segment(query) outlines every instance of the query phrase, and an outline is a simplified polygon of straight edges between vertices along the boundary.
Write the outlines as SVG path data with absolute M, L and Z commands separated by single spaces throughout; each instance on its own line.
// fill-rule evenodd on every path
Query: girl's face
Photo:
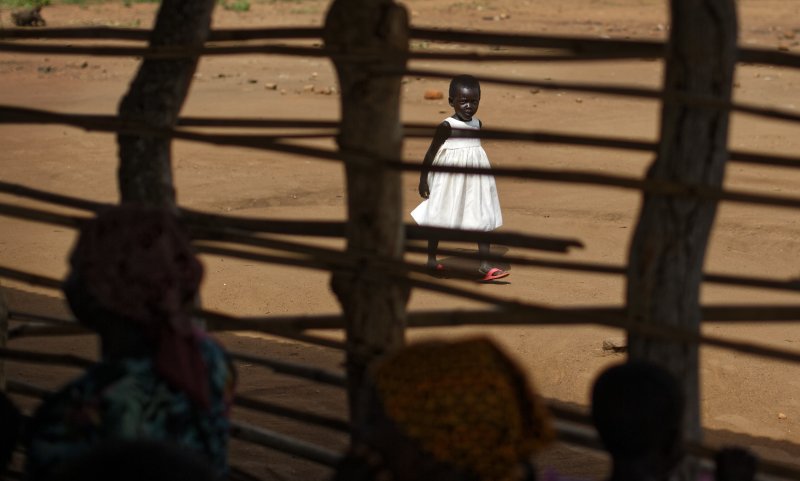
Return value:
M 449 99 L 449 103 L 454 109 L 457 118 L 466 122 L 470 121 L 477 111 L 480 103 L 480 91 L 478 88 L 466 86 L 457 87 L 455 97 Z

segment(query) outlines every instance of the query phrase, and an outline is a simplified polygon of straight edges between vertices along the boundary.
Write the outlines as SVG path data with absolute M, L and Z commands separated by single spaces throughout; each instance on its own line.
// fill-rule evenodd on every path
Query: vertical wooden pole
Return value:
M 363 255 L 360 269 L 354 272 L 334 273 L 331 284 L 341 304 L 347 320 L 347 362 L 349 405 L 356 439 L 359 425 L 364 422 L 362 408 L 364 371 L 374 358 L 403 344 L 405 327 L 405 308 L 408 297 L 408 287 L 397 283 L 373 267 L 367 257 L 375 255 L 396 259 L 403 258 L 404 236 L 401 208 L 401 178 L 399 173 L 386 169 L 381 159 L 399 159 L 402 147 L 402 128 L 399 105 L 401 81 L 400 76 L 379 76 L 370 71 L 376 67 L 404 68 L 408 49 L 408 19 L 406 10 L 390 0 L 334 0 L 327 14 L 324 35 L 326 46 L 346 55 L 364 54 L 371 56 L 357 61 L 352 58 L 334 57 L 341 93 L 341 128 L 338 140 L 340 150 L 346 159 L 346 176 L 348 199 L 347 249 L 350 253 Z M 363 163 L 364 158 L 375 159 Z
M 7 299 L 2 285 L 0 285 L 0 347 L 4 348 L 7 347 L 9 324 L 9 312 Z M 7 384 L 6 363 L 5 359 L 0 359 L 0 391 L 6 392 Z
M 151 127 L 162 128 L 173 127 L 187 95 L 198 61 L 197 55 L 176 59 L 144 59 L 119 108 L 119 116 L 121 121 L 140 122 Z M 172 178 L 171 155 L 171 139 L 149 135 L 119 134 L 118 139 L 120 161 L 118 178 L 122 202 L 133 202 L 162 207 L 175 208 L 175 192 Z M 197 48 L 202 47 L 210 31 L 211 16 L 216 0 L 163 0 L 150 39 L 150 47 L 182 47 Z
M 680 95 L 698 95 L 724 101 L 730 101 L 737 50 L 737 20 L 734 0 L 671 0 L 672 22 L 667 54 L 664 88 L 667 96 L 662 108 L 660 149 L 647 174 L 648 179 L 717 187 L 722 185 L 727 152 L 729 111 L 681 103 Z M 700 330 L 699 292 L 706 249 L 717 206 L 716 201 L 646 194 L 631 246 L 628 271 L 627 302 L 629 313 L 633 320 L 644 323 L 656 323 L 696 331 Z M 664 365 L 682 382 L 687 397 L 685 434 L 691 439 L 700 439 L 701 433 L 698 370 L 698 346 L 657 340 L 629 333 L 629 351 L 631 359 L 645 359 Z

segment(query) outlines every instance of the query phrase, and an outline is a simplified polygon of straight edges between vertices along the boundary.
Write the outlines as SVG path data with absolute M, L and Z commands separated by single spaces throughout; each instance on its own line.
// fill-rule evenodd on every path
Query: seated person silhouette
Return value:
M 220 477 L 227 472 L 228 414 L 233 395 L 236 374 L 224 350 L 195 325 L 191 314 L 202 276 L 202 267 L 192 250 L 186 235 L 168 211 L 135 206 L 125 205 L 108 209 L 83 225 L 70 259 L 70 272 L 64 284 L 64 291 L 71 308 L 79 322 L 98 334 L 101 348 L 101 361 L 44 401 L 33 417 L 27 442 L 27 471 L 32 480 L 45 479 L 54 468 L 112 440 L 150 440 L 168 442 L 190 449 L 206 457 Z

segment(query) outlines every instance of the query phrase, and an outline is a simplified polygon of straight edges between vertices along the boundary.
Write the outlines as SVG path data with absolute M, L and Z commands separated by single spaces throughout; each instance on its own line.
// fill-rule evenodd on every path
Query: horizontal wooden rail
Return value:
M 232 359 L 242 362 L 267 367 L 277 373 L 306 379 L 325 384 L 338 387 L 344 387 L 346 383 L 345 375 L 340 373 L 293 363 L 271 359 L 261 357 L 239 352 L 229 352 Z
M 11 361 L 51 365 L 59 365 L 80 368 L 90 367 L 96 363 L 92 360 L 81 357 L 68 354 L 57 354 L 27 351 L 0 347 L 0 358 Z
M 348 260 L 347 268 L 356 269 L 357 263 L 363 261 L 363 255 L 355 251 L 344 251 L 316 246 L 289 240 L 266 237 L 262 235 L 254 236 L 246 232 L 237 232 L 218 227 L 211 229 L 203 229 L 191 228 L 192 238 L 196 241 L 218 241 L 282 251 L 302 255 L 313 256 L 316 260 L 333 264 L 344 266 L 343 261 Z M 486 260 L 509 262 L 519 261 L 517 265 L 539 265 L 543 263 L 556 264 L 548 261 L 541 262 L 513 256 L 489 255 Z M 451 237 L 452 233 L 448 230 L 446 235 L 439 237 L 436 233 L 418 232 L 407 232 L 408 237 L 415 236 L 422 238 L 430 236 L 465 242 L 470 242 L 475 240 L 458 237 Z M 428 274 L 428 267 L 410 263 L 401 263 L 396 265 L 408 271 L 418 272 Z M 466 277 L 472 278 L 475 274 L 473 270 L 453 268 L 448 271 L 456 276 L 462 274 Z M 531 245 L 525 242 L 522 247 L 532 247 L 538 249 L 545 247 L 553 247 L 553 252 L 562 252 L 554 246 Z M 466 254 L 465 258 L 479 258 L 478 254 Z M 451 251 L 444 249 L 440 252 L 445 255 Z M 306 265 L 305 261 L 297 265 Z
M 217 232 L 214 237 L 218 239 L 231 239 L 266 247 L 271 246 L 285 249 L 291 245 L 294 252 L 317 253 L 323 252 L 322 248 L 262 238 L 258 239 L 240 234 L 236 237 L 224 232 L 226 226 L 232 225 L 237 229 L 268 232 L 282 234 L 292 234 L 340 236 L 345 224 L 332 222 L 290 221 L 240 218 L 184 211 L 184 215 L 191 218 L 188 223 L 201 229 Z M 794 279 L 786 280 L 706 273 L 703 280 L 712 283 L 792 291 L 800 291 L 800 280 Z M 76 218 L 30 208 L 15 207 L 0 202 L 0 214 L 27 220 L 75 227 L 83 218 Z M 559 261 L 542 261 L 519 258 L 521 265 L 538 265 L 543 267 L 590 272 L 625 275 L 625 266 Z M 494 233 L 472 233 L 473 241 L 484 239 L 492 243 L 530 247 L 534 239 L 542 247 L 553 239 L 492 232 Z M 434 228 L 408 225 L 409 235 L 422 239 L 433 236 L 446 240 L 465 241 L 461 231 L 438 231 Z M 25 282 L 60 288 L 60 281 L 0 267 L 0 275 Z M 30 189 L 18 189 L 12 185 L 9 189 L 0 181 L 0 191 L 14 192 L 32 198 L 38 198 L 37 191 Z M 334 250 L 330 254 L 338 259 L 348 254 Z M 475 257 L 471 253 L 452 252 L 465 258 Z M 571 241 L 559 240 L 565 248 Z
M 216 226 L 224 228 L 232 228 L 252 232 L 287 235 L 297 235 L 317 237 L 338 238 L 344 238 L 345 223 L 341 221 L 326 221 L 292 220 L 235 216 L 228 216 L 209 213 L 186 208 L 182 208 L 180 212 L 182 218 L 191 229 L 208 229 Z
M 349 422 L 345 420 L 303 411 L 297 409 L 258 399 L 237 395 L 234 401 L 235 405 L 241 407 L 264 413 L 298 421 L 342 432 L 349 432 L 350 428 Z
M 138 57 L 150 59 L 176 59 L 201 56 L 262 55 L 326 58 L 340 60 L 363 61 L 377 60 L 377 56 L 367 51 L 360 53 L 343 53 L 337 50 L 320 47 L 294 46 L 275 44 L 207 45 L 195 48 L 174 47 L 88 45 L 53 45 L 37 43 L 0 42 L 0 52 L 46 55 L 66 55 L 108 57 Z M 442 61 L 501 62 L 571 62 L 600 61 L 639 58 L 624 51 L 601 52 L 580 54 L 540 53 L 507 53 L 501 54 L 476 51 L 464 52 L 419 51 L 411 50 L 403 55 L 409 60 Z
M 230 433 L 232 437 L 290 454 L 294 456 L 334 468 L 340 461 L 343 455 L 334 451 L 269 430 L 234 420 L 231 423 Z
M 376 56 L 368 51 L 360 53 L 343 53 L 337 50 L 320 47 L 292 46 L 277 44 L 251 44 L 227 45 L 207 44 L 202 47 L 190 48 L 178 47 L 124 46 L 96 45 L 55 45 L 36 43 L 0 42 L 0 52 L 22 53 L 41 55 L 72 55 L 106 57 L 138 57 L 152 59 L 176 59 L 199 56 L 264 55 L 328 58 L 339 60 L 368 61 L 375 60 Z M 615 51 L 584 53 L 506 53 L 500 54 L 477 51 L 455 52 L 433 51 L 421 51 L 412 49 L 404 54 L 405 59 L 414 60 L 441 61 L 494 62 L 576 62 L 639 59 L 640 56 L 624 51 Z
M 585 306 L 581 307 L 548 307 L 551 312 L 549 316 L 534 316 L 524 312 L 510 312 L 494 309 L 483 310 L 413 311 L 407 314 L 407 327 L 414 328 L 451 327 L 480 324 L 486 319 L 499 318 L 486 323 L 494 325 L 510 324 L 514 325 L 595 324 L 594 317 L 607 318 L 623 318 L 625 314 L 624 306 Z M 345 320 L 342 314 L 238 317 L 216 311 L 198 310 L 197 315 L 204 318 L 215 318 L 219 320 L 217 331 L 247 330 L 261 332 L 300 333 L 307 330 L 339 330 L 345 328 Z M 701 306 L 701 321 L 716 323 L 750 323 L 754 322 L 793 323 L 800 321 L 800 305 L 773 304 L 769 305 L 749 304 L 708 304 Z M 47 335 L 65 335 L 60 329 L 68 330 L 69 335 L 93 333 L 73 320 L 57 319 L 30 313 L 14 313 L 11 319 L 20 321 L 18 337 L 27 337 L 31 331 L 34 336 Z M 38 334 L 37 330 L 46 327 L 55 329 L 54 334 Z M 578 316 L 579 320 L 570 320 Z
M 604 263 L 571 261 L 565 260 L 538 259 L 527 257 L 508 255 L 500 255 L 490 254 L 485 258 L 490 261 L 505 262 L 513 265 L 538 267 L 561 270 L 600 274 L 618 275 L 622 276 L 626 275 L 626 267 L 622 265 L 616 265 Z M 702 280 L 707 283 L 735 286 L 760 288 L 793 292 L 800 292 L 800 277 L 796 278 L 780 279 L 741 275 L 705 273 Z M 436 251 L 444 256 L 450 256 L 478 260 L 483 258 L 479 253 L 443 248 Z M 427 254 L 427 247 L 407 244 L 406 252 L 420 253 Z
M 82 222 L 89 219 L 89 217 L 79 217 L 62 214 L 46 210 L 19 206 L 6 203 L 0 202 L 0 215 L 7 217 L 34 222 L 60 226 L 70 228 L 78 228 Z
M 438 166 L 431 166 L 428 171 L 471 174 L 489 174 L 493 176 L 579 184 L 585 184 L 638 190 L 656 194 L 707 198 L 711 200 L 720 200 L 795 208 L 800 207 L 800 198 L 785 196 L 758 194 L 671 182 L 662 182 L 623 176 L 571 170 L 556 170 L 536 168 L 495 168 L 491 169 Z M 394 159 L 378 159 L 359 156 L 353 153 L 344 154 L 339 152 L 321 148 L 276 142 L 265 143 L 253 138 L 247 146 L 255 148 L 311 157 L 318 159 L 367 165 L 376 168 L 381 165 L 386 168 L 406 172 L 418 172 L 421 168 L 421 164 L 416 162 L 406 162 Z M 781 156 L 757 155 L 746 161 L 769 165 L 771 160 L 781 163 L 788 162 L 788 158 Z M 738 159 L 735 152 L 731 152 L 731 160 Z M 800 164 L 800 158 L 793 157 L 793 162 Z M 383 164 L 375 164 L 379 160 Z
M 21 338 L 36 337 L 44 337 L 91 334 L 91 331 L 77 323 L 74 319 L 69 319 L 59 318 L 38 314 L 15 311 L 9 310 L 7 318 L 11 321 L 16 321 L 16 325 L 8 330 L 8 339 L 13 340 Z
M 210 332 L 237 331 L 249 331 L 260 332 L 274 336 L 334 349 L 344 350 L 345 346 L 343 342 L 306 334 L 298 330 L 286 329 L 281 326 L 254 322 L 243 318 L 231 316 L 218 312 L 199 309 L 194 312 L 197 317 L 206 321 L 206 329 Z M 73 319 L 63 319 L 34 314 L 11 311 L 9 315 L 9 320 L 21 321 L 21 324 L 15 326 L 9 330 L 8 336 L 10 340 L 28 337 L 89 335 L 96 334 Z
M 215 229 L 218 233 L 214 236 L 219 239 L 235 239 L 243 243 L 252 238 L 253 245 L 266 246 L 269 242 L 274 247 L 285 248 L 291 244 L 296 252 L 319 253 L 321 248 L 305 246 L 301 244 L 242 236 L 234 237 L 224 232 L 226 225 L 234 225 L 237 229 L 261 231 L 283 234 L 330 235 L 343 233 L 344 223 L 326 222 L 315 223 L 308 221 L 275 221 L 267 219 L 246 219 L 193 212 L 184 212 L 186 216 L 195 216 L 189 223 L 204 229 Z M 707 282 L 741 286 L 793 291 L 800 291 L 800 281 L 796 279 L 783 280 L 707 273 L 703 279 Z M 51 223 L 73 227 L 79 223 L 80 219 L 35 209 L 14 207 L 0 202 L 0 214 L 32 221 Z M 625 275 L 625 266 L 617 266 L 588 263 L 572 263 L 564 261 L 539 261 L 520 258 L 522 264 L 581 271 Z M 532 246 L 530 236 L 525 236 L 494 233 L 472 233 L 476 238 L 471 240 L 485 239 L 494 244 L 518 245 L 522 247 Z M 423 239 L 433 236 L 447 240 L 465 240 L 461 235 L 463 231 L 454 230 L 447 233 L 429 227 L 407 226 L 411 236 L 416 228 L 418 236 Z M 37 277 L 31 278 L 29 273 L 16 272 L 7 268 L 0 268 L 0 275 L 25 282 L 36 283 Z M 60 289 L 60 281 L 39 276 L 39 284 Z M 340 251 L 332 250 L 331 255 L 339 259 L 347 255 Z M 532 239 L 550 242 L 553 240 L 536 236 Z M 467 258 L 472 254 L 455 253 Z M 36 192 L 26 192 L 35 199 Z M 0 193 L 5 188 L 0 181 Z M 18 189 L 9 189 L 18 193 Z
M 8 334 L 8 340 L 14 340 L 22 338 L 41 337 L 73 336 L 78 335 L 92 335 L 95 333 L 87 329 L 76 323 L 73 325 L 38 325 L 27 323 L 10 328 Z
M 83 128 L 89 131 L 135 133 L 193 140 L 203 137 L 190 137 L 197 134 L 190 131 L 154 128 L 146 125 L 121 121 L 118 117 L 110 115 L 82 114 L 67 114 L 43 110 L 6 106 L 0 106 L 0 123 L 63 124 Z M 306 120 L 253 119 L 197 118 L 186 117 L 178 120 L 178 127 L 255 128 L 276 128 L 331 129 L 327 132 L 271 135 L 272 134 L 244 134 L 232 136 L 225 134 L 201 133 L 209 139 L 218 137 L 228 143 L 238 138 L 247 143 L 251 138 L 266 142 L 284 140 L 335 137 L 338 124 L 331 122 Z M 568 134 L 539 131 L 526 131 L 495 129 L 483 129 L 477 132 L 469 131 L 476 138 L 495 140 L 515 140 L 532 142 L 642 151 L 655 151 L 655 142 L 618 138 Z M 435 129 L 434 125 L 409 123 L 405 125 L 405 136 L 409 138 L 428 138 L 433 136 Z
M 406 240 L 425 240 L 429 238 L 434 238 L 445 241 L 454 241 L 474 243 L 488 241 L 495 244 L 500 244 L 511 247 L 518 247 L 557 253 L 567 253 L 569 249 L 583 247 L 582 243 L 576 239 L 560 238 L 510 232 L 493 232 L 491 236 L 486 236 L 484 232 L 405 224 Z M 349 255 L 356 258 L 360 255 L 356 252 L 348 253 L 333 249 L 315 246 L 274 238 L 253 236 L 249 231 L 240 232 L 230 229 L 221 223 L 200 225 L 191 222 L 187 222 L 194 240 L 209 240 L 226 241 L 295 252 L 303 254 L 328 255 L 340 260 L 342 255 Z
M 360 54 L 342 54 L 332 50 L 316 47 L 291 46 L 270 44 L 264 45 L 247 45 L 223 46 L 207 45 L 203 47 L 190 48 L 178 46 L 153 47 L 149 46 L 74 45 L 54 45 L 35 43 L 6 42 L 0 41 L 0 52 L 46 55 L 64 55 L 110 57 L 138 57 L 150 59 L 173 60 L 203 56 L 256 55 L 277 55 L 360 60 L 376 59 L 378 55 L 367 52 Z
M 122 132 L 154 135 L 218 145 L 280 150 L 276 143 L 290 138 L 291 134 L 284 135 L 203 133 L 176 129 L 161 129 L 120 121 L 116 116 L 88 114 L 67 114 L 43 110 L 0 105 L 0 123 L 63 124 L 83 128 L 89 131 L 112 132 Z M 539 131 L 526 131 L 502 129 L 483 129 L 478 132 L 471 132 L 477 138 L 496 140 L 509 140 L 650 152 L 655 152 L 656 144 L 651 141 Z M 294 119 L 281 120 L 273 119 L 182 118 L 178 122 L 180 126 L 192 127 L 243 128 L 315 128 L 334 129 L 336 125 L 332 122 Z M 733 150 L 729 152 L 729 161 L 753 164 L 800 168 L 800 157 Z M 739 104 L 729 107 L 748 113 L 755 113 L 769 118 L 800 121 L 800 114 L 784 110 Z M 436 129 L 428 124 L 410 123 L 405 125 L 405 136 L 411 138 L 430 138 Z M 303 155 L 314 156 L 328 160 L 342 160 L 342 156 L 330 150 L 320 149 L 313 151 L 305 150 L 288 151 Z M 298 134 L 302 137 L 326 137 L 335 134 L 331 133 Z
M 53 204 L 64 207 L 67 207 L 94 212 L 103 207 L 109 207 L 113 204 L 108 204 L 77 197 L 58 194 L 45 190 L 30 187 L 0 180 L 0 193 L 6 194 Z
M 0 278 L 10 279 L 23 282 L 32 285 L 54 289 L 61 289 L 62 285 L 62 280 L 42 275 L 32 273 L 8 267 L 0 266 Z
M 54 391 L 21 381 L 11 380 L 7 380 L 7 392 L 37 399 L 43 398 L 54 393 L 52 392 Z
M 152 129 L 160 135 L 169 135 L 174 138 L 217 145 L 242 147 L 279 152 L 329 161 L 359 163 L 376 168 L 376 165 L 402 171 L 417 172 L 422 168 L 421 163 L 403 161 L 395 159 L 379 159 L 359 156 L 352 153 L 345 154 L 333 150 L 281 142 L 280 136 L 236 135 L 207 134 L 187 131 Z M 655 183 L 635 178 L 575 171 L 561 172 L 543 169 L 525 168 L 498 168 L 490 169 L 431 166 L 430 171 L 475 174 L 489 173 L 494 176 L 601 185 L 643 190 L 670 195 L 700 195 L 699 188 L 680 184 L 673 184 L 666 190 L 662 188 L 653 191 Z M 528 138 L 539 136 L 540 141 L 569 143 L 612 148 L 630 148 L 638 150 L 650 150 L 652 146 L 641 142 L 573 136 L 569 139 L 559 134 L 547 134 L 525 133 Z M 735 151 L 731 151 L 729 157 L 731 161 L 763 165 L 800 167 L 800 157 Z M 787 207 L 798 207 L 798 200 L 787 197 L 740 193 L 735 193 L 728 196 L 713 193 L 711 188 L 705 188 L 704 196 L 715 199 L 757 203 Z M 116 131 L 115 127 L 105 126 L 108 131 Z M 512 133 L 501 134 L 511 139 Z
M 5 28 L 0 31 L 0 39 L 44 39 L 49 40 L 58 39 L 81 40 L 121 40 L 145 42 L 149 40 L 151 33 L 150 29 L 140 29 L 116 27 L 99 27 L 75 27 L 36 29 L 20 28 Z M 317 27 L 272 27 L 263 28 L 214 29 L 210 31 L 208 41 L 215 42 L 254 40 L 295 39 L 319 39 L 322 35 L 322 29 Z
M 115 132 L 122 131 L 128 131 L 132 133 L 138 133 L 146 131 L 168 133 L 168 130 L 154 130 L 146 125 L 133 122 L 123 121 L 116 115 L 65 113 L 48 110 L 8 105 L 0 105 L 0 123 L 14 123 L 65 124 L 92 130 Z M 339 125 L 337 121 L 306 119 L 258 118 L 199 117 L 188 116 L 177 119 L 177 125 L 181 127 L 253 128 L 331 129 L 338 129 Z M 419 127 L 423 124 L 410 124 Z M 144 130 L 135 130 L 140 128 Z
M 800 363 L 800 351 L 775 348 L 746 342 L 740 342 L 669 327 L 634 322 L 613 313 L 602 316 L 596 312 L 588 313 L 573 312 L 572 319 L 564 319 L 557 309 L 527 302 L 513 301 L 500 297 L 477 292 L 473 290 L 433 281 L 410 272 L 400 273 L 388 262 L 384 265 L 376 265 L 374 268 L 412 286 L 494 305 L 501 308 L 489 320 L 482 316 L 478 318 L 470 318 L 459 311 L 450 312 L 445 315 L 452 319 L 458 318 L 458 325 L 477 324 L 485 325 L 506 324 L 527 324 L 533 316 L 548 320 L 554 324 L 594 324 L 623 329 L 643 335 L 670 341 L 686 343 L 699 343 L 762 357 Z M 220 247 L 203 246 L 203 250 L 216 254 L 257 261 L 277 262 L 304 268 L 335 270 L 343 267 L 330 262 L 322 262 L 311 259 L 282 259 L 278 257 L 252 252 Z M 362 275 L 368 279 L 369 272 L 362 270 Z
M 661 40 L 601 39 L 582 36 L 555 36 L 508 33 L 479 32 L 471 30 L 411 28 L 411 39 L 450 43 L 542 49 L 554 49 L 569 52 L 576 58 L 591 59 L 600 57 L 609 59 L 640 58 L 664 58 L 665 43 Z M 123 40 L 144 42 L 149 39 L 151 31 L 147 29 L 96 27 L 80 28 L 59 28 L 37 29 L 7 28 L 0 31 L 0 39 L 18 40 L 22 39 Z M 253 41 L 264 40 L 316 40 L 322 38 L 322 29 L 317 27 L 280 27 L 257 29 L 213 29 L 209 35 L 209 42 Z M 740 47 L 738 51 L 738 62 L 753 63 L 795 68 L 800 67 L 800 56 L 791 52 L 783 52 L 775 49 Z
M 206 329 L 210 332 L 235 331 L 248 331 L 259 332 L 304 343 L 340 350 L 345 350 L 346 347 L 344 342 L 339 341 L 306 334 L 299 331 L 261 323 L 254 323 L 247 320 L 219 313 L 206 310 L 197 310 L 195 314 L 206 322 Z
M 157 129 L 150 126 L 124 121 L 113 115 L 63 113 L 47 110 L 5 105 L 0 105 L 0 123 L 62 124 L 83 128 L 89 131 L 112 132 L 145 133 L 164 136 L 175 136 L 175 130 L 167 129 Z M 656 142 L 621 138 L 569 134 L 541 131 L 527 131 L 504 129 L 482 129 L 478 132 L 470 131 L 472 135 L 478 138 L 496 140 L 518 140 L 535 142 L 644 151 L 655 151 Z M 339 122 L 307 119 L 242 118 L 206 117 L 182 117 L 177 120 L 177 127 L 251 128 L 330 129 L 332 135 L 338 128 Z M 726 103 L 704 98 L 704 104 L 779 120 L 800 121 L 800 114 L 790 110 L 739 103 Z M 434 125 L 423 123 L 405 123 L 404 128 L 404 136 L 411 138 L 431 138 L 436 130 Z M 265 135 L 269 140 L 277 140 L 283 136 Z M 252 134 L 258 138 L 264 134 Z M 547 84 L 554 87 L 560 84 Z M 800 166 L 797 161 L 792 165 Z
M 345 222 L 313 221 L 290 221 L 213 215 L 184 209 L 181 212 L 184 223 L 190 228 L 207 236 L 214 234 L 217 238 L 225 238 L 224 227 L 231 227 L 249 231 L 316 236 L 343 237 Z M 420 226 L 408 224 L 406 230 L 408 239 L 426 239 L 433 236 L 445 241 L 450 240 L 468 242 L 486 242 L 553 252 L 567 252 L 570 248 L 583 246 L 580 240 L 509 232 L 480 232 Z M 75 228 L 89 217 L 66 215 L 30 207 L 21 207 L 0 201 L 0 215 L 21 219 Z M 63 200 L 67 203 L 72 203 L 69 197 L 56 198 L 47 194 L 39 195 L 39 191 L 20 187 L 0 181 L 0 192 L 38 200 L 44 200 L 61 205 Z M 102 208 L 105 204 L 95 204 L 94 210 Z
M 633 98 L 679 102 L 684 104 L 719 109 L 724 109 L 762 117 L 796 122 L 800 121 L 800 114 L 790 110 L 724 101 L 710 97 L 680 93 L 667 93 L 660 89 L 641 87 L 610 85 L 582 82 L 560 82 L 549 80 L 531 80 L 517 77 L 481 75 L 479 79 L 483 82 L 518 87 L 577 92 Z M 455 76 L 457 72 L 425 69 L 404 69 L 384 68 L 372 71 L 376 75 L 429 77 L 430 78 L 449 79 Z
M 509 33 L 478 32 L 471 30 L 416 28 L 411 28 L 411 39 L 479 45 L 498 45 L 518 47 L 559 49 L 575 52 L 577 54 L 606 54 L 611 55 L 615 52 L 622 52 L 632 58 L 664 58 L 664 41 L 604 39 L 572 36 L 552 36 Z M 787 67 L 800 67 L 800 55 L 773 49 L 740 47 L 738 51 L 738 62 L 762 64 Z
M 330 371 L 312 368 L 302 365 L 241 353 L 230 352 L 231 359 L 271 368 L 276 373 L 313 380 L 322 383 L 340 387 L 344 386 L 345 380 L 344 375 Z M 14 361 L 55 365 L 67 365 L 77 367 L 88 367 L 95 364 L 93 360 L 66 354 L 55 354 L 25 351 L 0 347 L 0 358 Z
M 150 38 L 151 30 L 115 27 L 84 27 L 52 28 L 44 29 L 8 28 L 0 29 L 0 39 L 57 39 L 88 40 L 92 39 L 146 41 Z M 269 28 L 247 29 L 214 29 L 210 31 L 208 40 L 212 42 L 223 41 L 233 41 L 279 39 L 319 39 L 322 35 L 322 29 L 317 27 L 273 27 Z
M 764 205 L 796 209 L 800 207 L 800 198 L 795 197 L 752 193 L 722 189 L 701 185 L 691 185 L 673 182 L 665 182 L 624 176 L 577 171 L 564 171 L 536 168 L 499 168 L 491 169 L 432 166 L 429 171 L 480 175 L 486 173 L 499 177 L 521 178 L 544 181 L 611 187 L 642 191 L 654 194 L 675 196 L 694 197 L 710 200 L 720 200 L 740 203 Z M 344 160 L 368 163 L 374 163 L 375 159 L 361 158 L 353 154 L 344 154 L 326 149 L 275 142 L 260 143 L 254 139 L 251 146 L 298 155 L 303 155 L 340 162 Z M 386 168 L 406 172 L 418 172 L 421 167 L 420 163 L 413 163 L 386 159 L 383 164 Z M 496 233 L 471 233 L 470 235 L 491 241 L 492 236 L 503 236 Z M 24 209 L 5 205 L 1 214 L 14 216 L 13 211 Z M 304 222 L 295 222 L 296 229 L 303 229 Z M 61 217 L 55 217 L 66 223 L 71 222 Z
M 78 325 L 74 319 L 68 319 L 39 314 L 29 313 L 12 310 L 9 310 L 8 314 L 10 320 L 19 321 L 24 323 L 43 324 L 58 327 L 69 327 Z
M 412 39 L 464 44 L 535 48 L 558 49 L 577 53 L 598 54 L 611 54 L 622 52 L 633 58 L 652 58 L 663 57 L 665 47 L 663 41 L 601 39 L 575 36 L 557 36 L 511 33 L 496 33 L 450 29 L 412 28 L 410 34 Z
M 800 208 L 800 198 L 796 197 L 760 194 L 716 188 L 703 185 L 691 185 L 674 182 L 665 182 L 618 175 L 605 174 L 583 171 L 542 169 L 538 168 L 495 168 L 491 169 L 438 166 L 431 166 L 428 171 L 482 175 L 487 174 L 494 176 L 574 184 L 602 186 L 642 191 L 654 194 L 687 197 L 697 197 L 709 200 L 722 200 L 731 202 L 774 206 L 795 209 Z M 339 162 L 343 161 L 376 168 L 381 165 L 386 168 L 403 172 L 419 172 L 422 164 L 391 159 L 379 159 L 362 157 L 354 153 L 343 154 L 336 151 L 314 147 L 277 142 L 266 144 L 253 140 L 250 147 Z M 761 156 L 764 164 L 770 156 Z M 382 164 L 375 163 L 382 160 Z

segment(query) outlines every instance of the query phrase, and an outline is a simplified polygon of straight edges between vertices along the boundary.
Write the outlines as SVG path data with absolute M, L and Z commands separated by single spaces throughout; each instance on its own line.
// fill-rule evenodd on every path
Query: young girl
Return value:
M 479 81 L 470 75 L 461 75 L 452 79 L 449 90 L 449 104 L 454 108 L 454 114 L 439 125 L 424 159 L 419 182 L 419 192 L 424 200 L 411 214 L 415 221 L 422 225 L 469 230 L 488 231 L 496 229 L 502 225 L 502 217 L 494 178 L 490 175 L 483 175 L 437 172 L 429 172 L 432 165 L 459 167 L 490 168 L 490 164 L 479 138 L 471 137 L 469 130 L 480 130 L 481 121 L 474 117 L 480 102 L 481 93 Z M 490 250 L 489 243 L 478 243 L 481 265 L 479 269 L 483 281 L 490 281 L 507 276 L 508 272 L 493 266 L 487 260 Z M 436 261 L 438 239 L 429 239 L 427 267 L 435 271 L 444 271 L 444 266 Z

